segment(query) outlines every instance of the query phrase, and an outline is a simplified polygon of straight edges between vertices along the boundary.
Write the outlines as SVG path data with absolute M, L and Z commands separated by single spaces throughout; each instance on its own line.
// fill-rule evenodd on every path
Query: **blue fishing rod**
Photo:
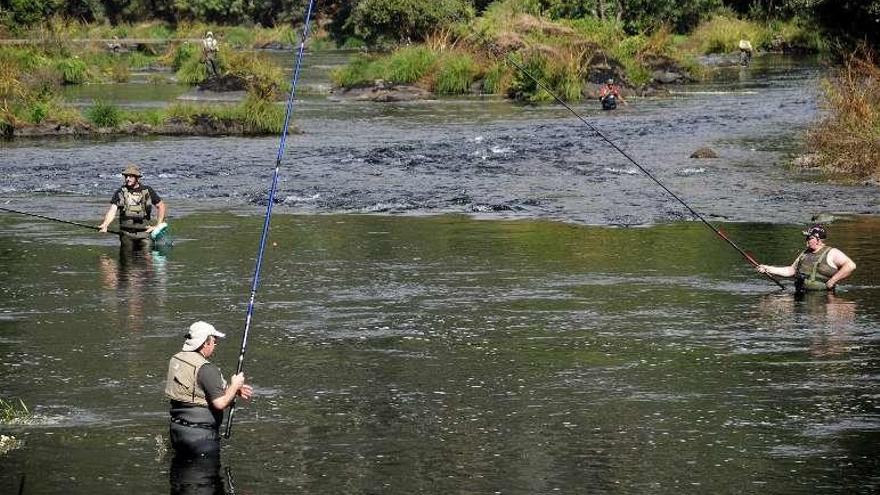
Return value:
M 315 0 L 309 0 L 298 50 L 291 85 L 291 90 L 288 96 L 284 124 L 281 135 L 271 186 L 269 190 L 267 209 L 265 215 L 253 277 L 238 361 L 236 374 L 243 372 L 243 366 L 254 309 L 254 304 L 259 283 L 262 264 L 270 227 L 270 223 L 279 177 L 281 162 L 285 151 L 289 125 L 293 111 L 296 89 L 301 69 L 304 52 L 304 46 L 309 33 L 310 21 Z M 223 436 L 228 439 L 231 435 L 236 403 L 233 399 Z
M 635 166 L 647 177 L 686 208 L 689 212 L 733 248 L 747 261 L 755 267 L 759 265 L 755 258 L 741 248 L 731 239 L 707 220 L 676 194 L 659 181 L 651 172 L 641 165 L 631 156 L 575 110 L 544 83 L 533 75 L 521 64 L 499 49 L 483 33 L 475 32 L 478 38 L 481 38 L 482 44 L 495 56 L 503 59 L 531 80 L 541 89 L 547 92 L 553 99 L 564 107 L 598 136 Z M 770 274 L 766 272 L 762 274 L 776 284 L 779 288 L 784 290 L 785 286 Z

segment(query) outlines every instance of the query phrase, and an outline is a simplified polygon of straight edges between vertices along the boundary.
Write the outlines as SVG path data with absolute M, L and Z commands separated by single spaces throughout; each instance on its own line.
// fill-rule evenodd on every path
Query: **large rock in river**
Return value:
M 336 93 L 338 97 L 346 99 L 352 99 L 360 101 L 391 102 L 420 100 L 430 98 L 433 96 L 431 92 L 417 86 L 409 85 L 401 85 L 391 84 L 380 80 L 375 82 L 373 86 L 367 87 L 358 87 L 346 89 Z
M 718 158 L 719 154 L 711 148 L 707 147 L 701 147 L 694 151 L 690 156 L 690 158 L 701 159 Z

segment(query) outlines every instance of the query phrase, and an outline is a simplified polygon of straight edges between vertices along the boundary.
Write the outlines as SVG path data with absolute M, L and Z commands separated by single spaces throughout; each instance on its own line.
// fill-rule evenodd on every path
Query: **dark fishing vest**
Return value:
M 121 229 L 128 230 L 145 230 L 148 226 L 147 220 L 150 218 L 151 198 L 148 188 L 142 186 L 138 191 L 132 191 L 125 187 L 121 189 L 121 204 L 117 205 L 120 209 L 120 214 L 119 225 Z
M 816 252 L 805 252 L 800 255 L 797 265 L 796 273 L 798 281 L 800 281 L 803 290 L 828 290 L 825 283 L 838 271 L 827 262 L 828 254 L 832 248 L 829 246 L 825 246 Z
M 208 407 L 205 392 L 198 384 L 198 373 L 201 367 L 208 362 L 199 352 L 189 351 L 183 351 L 174 355 L 170 361 L 166 382 L 165 395 L 171 400 Z

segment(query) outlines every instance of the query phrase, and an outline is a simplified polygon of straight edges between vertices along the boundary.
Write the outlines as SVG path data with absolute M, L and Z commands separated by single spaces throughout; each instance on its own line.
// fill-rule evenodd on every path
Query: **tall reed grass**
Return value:
M 64 58 L 60 60 L 56 63 L 56 67 L 61 74 L 62 80 L 64 84 L 81 84 L 87 81 L 90 76 L 87 64 L 83 60 L 75 56 L 74 57 Z
M 33 415 L 25 404 L 21 399 L 15 400 L 9 400 L 0 398 L 0 423 L 4 423 L 6 424 L 26 421 L 33 418 Z
M 417 45 L 415 46 L 409 46 L 396 50 L 387 60 L 383 74 L 383 79 L 395 83 L 404 84 L 413 83 L 425 76 L 437 59 L 437 54 L 424 46 Z
M 469 92 L 476 78 L 480 73 L 480 68 L 472 56 L 466 52 L 456 51 L 447 54 L 440 58 L 434 81 L 434 92 L 441 94 L 464 94 Z
M 119 107 L 113 104 L 100 100 L 95 100 L 92 106 L 85 111 L 86 118 L 97 126 L 103 128 L 114 128 L 118 126 L 122 123 L 123 114 Z
M 360 54 L 352 59 L 347 65 L 341 68 L 335 69 L 331 72 L 331 79 L 336 86 L 344 88 L 351 88 L 370 84 L 377 79 L 381 79 L 382 70 L 375 58 L 368 55 Z
M 807 146 L 819 155 L 819 165 L 830 172 L 847 174 L 859 178 L 871 177 L 880 181 L 880 59 L 872 49 L 863 46 L 847 57 L 844 64 L 830 77 L 824 81 L 822 106 L 827 110 L 827 115 L 811 128 L 807 136 Z

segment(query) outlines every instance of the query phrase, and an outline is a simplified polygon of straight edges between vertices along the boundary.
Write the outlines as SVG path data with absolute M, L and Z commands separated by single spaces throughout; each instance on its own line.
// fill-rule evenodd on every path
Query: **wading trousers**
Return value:
M 187 426 L 174 422 L 170 422 L 170 435 L 171 443 L 178 456 L 211 456 L 220 454 L 220 435 L 218 430 L 212 427 L 210 428 L 195 426 Z

